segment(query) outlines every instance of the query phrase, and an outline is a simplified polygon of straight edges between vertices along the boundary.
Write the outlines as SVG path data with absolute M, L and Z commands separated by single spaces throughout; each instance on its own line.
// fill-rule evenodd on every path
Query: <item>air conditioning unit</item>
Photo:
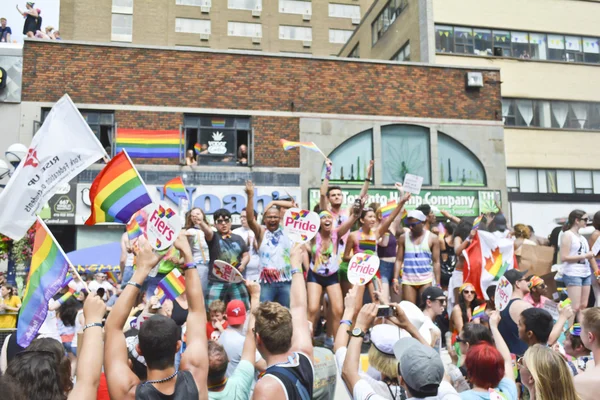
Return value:
M 200 40 L 203 41 L 208 41 L 210 37 L 210 34 L 208 33 L 201 33 L 200 36 Z
M 355 25 L 359 25 L 361 20 L 360 18 L 352 18 L 352 24 Z
M 303 47 L 308 48 L 310 48 L 312 44 L 312 41 L 308 40 L 306 40 L 301 43 L 303 43 Z
M 261 37 L 253 37 L 252 39 L 252 43 L 255 44 L 260 44 L 261 42 Z
M 303 21 L 310 21 L 311 19 L 311 14 L 303 14 Z
M 260 17 L 261 15 L 261 10 L 252 10 L 252 16 L 255 17 Z
M 201 13 L 208 13 L 210 12 L 210 8 L 212 7 L 209 6 L 201 6 Z

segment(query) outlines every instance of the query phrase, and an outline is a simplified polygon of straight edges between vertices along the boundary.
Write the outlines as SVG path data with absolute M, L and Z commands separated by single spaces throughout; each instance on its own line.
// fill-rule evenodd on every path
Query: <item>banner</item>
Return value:
M 37 212 L 57 191 L 61 185 L 67 183 L 85 169 L 99 159 L 106 156 L 106 152 L 66 93 L 53 107 L 42 126 L 34 136 L 25 159 L 21 161 L 5 188 L 0 195 L 0 232 L 16 240 L 21 239 L 35 220 Z
M 77 189 L 75 184 L 70 184 L 66 184 L 60 185 L 56 192 L 40 210 L 39 215 L 47 225 L 74 225 L 75 221 L 76 201 L 76 195 Z

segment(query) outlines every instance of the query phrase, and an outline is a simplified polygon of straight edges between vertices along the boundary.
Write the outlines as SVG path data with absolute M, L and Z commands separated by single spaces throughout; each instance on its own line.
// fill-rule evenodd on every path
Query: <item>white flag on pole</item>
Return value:
M 63 183 L 67 183 L 85 169 L 99 159 L 108 155 L 67 94 L 65 94 L 54 106 L 41 127 L 33 138 L 25 159 L 21 161 L 5 188 L 0 194 L 0 232 L 13 239 L 17 240 L 24 236 L 30 226 L 34 223 L 38 211 Z

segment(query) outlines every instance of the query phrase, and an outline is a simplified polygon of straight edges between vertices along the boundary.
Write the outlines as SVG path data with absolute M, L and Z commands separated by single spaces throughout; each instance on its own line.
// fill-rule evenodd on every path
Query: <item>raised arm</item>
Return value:
M 123 328 L 131 310 L 134 306 L 141 287 L 150 271 L 159 262 L 159 257 L 155 254 L 147 241 L 141 237 L 139 241 L 139 250 L 137 256 L 137 267 L 130 281 L 138 285 L 126 285 L 106 320 L 105 331 L 104 367 L 111 399 L 122 399 L 140 383 L 139 379 L 130 369 L 128 363 L 128 353 Z
M 372 175 L 372 173 L 374 165 L 374 160 L 370 160 L 369 165 L 363 186 L 361 189 L 360 196 L 362 198 L 367 196 L 368 194 L 368 190 Z
M 129 240 L 126 232 L 122 235 L 121 242 L 120 267 L 122 272 L 123 271 L 124 271 L 127 258 L 129 250 L 128 248 L 128 244 Z
M 247 289 L 250 296 L 250 309 L 248 313 L 248 319 L 247 334 L 245 339 L 241 357 L 241 360 L 245 360 L 254 365 L 255 363 L 256 348 L 255 335 L 252 334 L 255 324 L 254 311 L 259 307 L 260 301 L 260 284 L 257 282 L 247 281 L 246 284 Z
M 552 330 L 550 334 L 547 342 L 550 347 L 557 342 L 560 336 L 563 332 L 565 324 L 569 319 L 573 317 L 574 313 L 570 304 L 560 309 L 559 313 L 559 317 Z
M 431 343 L 428 343 L 421 335 L 416 327 L 412 324 L 399 304 L 395 303 L 390 303 L 389 305 L 394 311 L 395 318 L 389 318 L 390 322 L 402 329 L 406 331 L 414 338 L 419 341 L 423 344 L 427 346 L 431 346 Z
M 348 240 L 344 249 L 343 262 L 348 262 L 352 259 L 351 255 L 350 255 L 354 247 L 355 240 L 355 236 L 352 232 L 348 237 Z
M 511 356 L 510 351 L 500 332 L 499 331 L 498 326 L 501 319 L 500 313 L 496 310 L 491 312 L 489 322 L 490 328 L 494 339 L 496 348 L 501 354 L 504 360 L 505 368 L 505 377 L 515 382 L 515 377 L 513 369 Z
M 254 213 L 254 186 L 251 180 L 247 180 L 245 189 L 248 200 L 246 208 L 246 217 L 248 225 L 254 234 L 259 248 L 261 244 L 264 232 L 261 227 L 256 220 Z M 267 208 L 263 211 L 266 212 Z
M 78 354 L 77 371 L 77 380 L 75 385 L 68 398 L 69 400 L 88 399 L 96 398 L 103 362 L 103 350 L 104 352 L 102 326 L 95 325 L 84 330 L 83 337 L 83 342 L 80 346 Z M 94 294 L 90 294 L 85 302 L 83 312 L 87 324 L 101 324 L 107 307 L 100 297 Z
M 329 181 L 331 177 L 332 171 L 332 163 L 330 159 L 326 159 L 326 173 L 325 178 L 322 183 L 320 190 L 320 196 L 319 207 L 321 211 L 328 209 L 328 205 L 327 192 L 329 185 Z
M 292 350 L 296 351 L 300 351 L 306 354 L 312 361 L 313 355 L 313 350 L 312 339 L 309 334 L 309 326 L 307 316 L 307 296 L 306 285 L 302 271 L 302 257 L 303 251 L 301 245 L 295 244 L 291 251 L 290 259 L 292 270 L 292 280 L 290 298 L 290 310 L 292 318 L 293 327 Z
M 349 218 L 344 221 L 337 229 L 337 233 L 338 237 L 344 236 L 352 227 L 356 221 L 360 218 L 361 210 L 364 205 L 365 198 L 361 202 L 361 206 L 353 205 L 352 212 Z
M 359 372 L 359 364 L 363 339 L 362 337 L 351 336 L 349 342 L 346 356 L 342 370 L 342 378 L 350 392 L 352 393 L 356 384 L 357 384 L 360 379 Z M 356 328 L 360 328 L 363 332 L 367 332 L 374 320 L 377 314 L 378 308 L 376 303 L 371 303 L 364 305 L 358 315 L 356 322 Z M 342 327 L 338 332 L 343 329 Z
M 401 199 L 396 206 L 391 215 L 387 218 L 383 220 L 378 228 L 378 237 L 380 237 L 388 231 L 392 223 L 400 213 L 406 203 L 411 197 L 411 193 L 406 193 Z
M 446 210 L 440 210 L 440 213 L 445 217 L 451 221 L 457 224 L 460 223 L 461 219 L 451 214 Z

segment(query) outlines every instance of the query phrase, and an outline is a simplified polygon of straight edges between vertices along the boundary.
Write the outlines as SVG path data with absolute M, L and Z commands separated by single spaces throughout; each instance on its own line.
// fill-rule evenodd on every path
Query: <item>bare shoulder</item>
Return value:
M 590 400 L 597 399 L 597 394 L 598 388 L 600 381 L 598 377 L 598 372 L 599 372 L 597 368 L 592 368 L 594 369 L 589 370 L 574 377 L 574 382 L 575 388 L 577 392 L 580 396 L 582 400 Z
M 275 378 L 269 375 L 266 375 L 260 379 L 259 379 L 254 389 L 253 399 L 280 399 L 285 398 L 285 394 L 282 386 L 280 382 Z

